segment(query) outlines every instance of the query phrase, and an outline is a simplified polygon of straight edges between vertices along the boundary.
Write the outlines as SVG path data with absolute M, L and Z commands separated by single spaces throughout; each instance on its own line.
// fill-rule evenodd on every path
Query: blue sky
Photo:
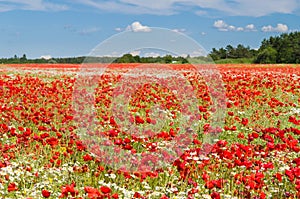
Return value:
M 38 58 L 42 56 L 50 57 L 62 57 L 86 55 L 101 42 L 114 35 L 126 30 L 136 32 L 149 30 L 153 27 L 167 28 L 175 32 L 182 32 L 193 39 L 209 51 L 214 47 L 219 48 L 230 44 L 234 46 L 241 43 L 252 48 L 258 48 L 263 38 L 267 38 L 272 35 L 278 35 L 282 33 L 300 30 L 300 0 L 294 0 L 177 0 L 59 0 L 8 0 L 0 0 L 0 57 L 11 57 L 26 54 L 28 58 Z

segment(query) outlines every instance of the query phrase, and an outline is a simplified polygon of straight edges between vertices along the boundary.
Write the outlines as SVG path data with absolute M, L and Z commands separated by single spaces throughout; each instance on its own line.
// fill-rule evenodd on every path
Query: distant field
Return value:
M 82 66 L 84 64 L 0 64 L 1 67 L 8 67 L 29 68 L 62 68 L 60 69 L 67 68 L 78 68 Z M 257 67 L 271 67 L 269 68 L 278 67 L 289 67 L 291 66 L 296 67 L 300 67 L 300 65 L 298 64 L 259 64 L 239 63 L 215 63 L 216 66 L 221 67 L 244 67 L 248 68 Z M 150 65 L 152 64 L 138 63 L 122 63 L 102 64 L 98 64 L 96 63 L 97 66 L 102 65 L 122 68 L 125 67 L 133 67 L 141 65 Z M 171 66 L 180 68 L 190 64 L 168 64 Z M 157 65 L 167 65 L 165 64 L 154 64 Z

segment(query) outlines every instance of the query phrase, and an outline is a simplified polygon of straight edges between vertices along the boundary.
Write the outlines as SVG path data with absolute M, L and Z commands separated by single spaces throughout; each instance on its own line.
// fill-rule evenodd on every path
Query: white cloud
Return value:
M 253 24 L 249 24 L 244 27 L 235 27 L 237 26 L 227 24 L 225 21 L 221 20 L 218 20 L 214 22 L 213 26 L 219 30 L 220 31 L 236 31 L 240 32 L 249 31 L 256 31 L 256 29 L 254 25 Z
M 225 21 L 221 20 L 216 20 L 218 21 L 215 21 L 213 26 L 219 30 L 220 31 L 242 31 L 243 29 L 244 28 L 238 27 L 236 27 L 232 25 L 228 25 Z
M 245 28 L 246 31 L 257 31 L 255 26 L 253 25 L 255 24 L 248 24 Z
M 134 56 L 140 55 L 141 51 L 134 51 L 130 52 L 131 55 Z
M 184 28 L 180 29 L 174 29 L 172 30 L 173 32 L 182 33 L 186 32 L 186 29 L 182 29 Z
M 218 11 L 233 16 L 256 16 L 254 17 L 269 15 L 273 13 L 284 13 L 289 14 L 294 13 L 300 8 L 300 4 L 299 0 L 230 0 L 232 1 L 224 0 L 151 0 L 151 2 L 144 0 L 108 0 L 67 0 L 66 2 L 71 2 L 70 5 L 75 3 L 92 7 L 109 12 L 113 12 L 131 14 L 141 14 L 164 15 L 172 15 L 180 12 L 196 10 L 195 15 L 212 15 L 211 12 Z M 28 10 L 38 10 L 47 11 L 52 10 L 57 11 L 69 9 L 66 3 L 49 3 L 52 1 L 46 0 L 0 0 L 0 12 L 19 9 Z
M 256 17 L 268 15 L 274 13 L 281 13 L 290 14 L 296 11 L 300 6 L 300 4 L 298 0 L 264 0 L 265 1 L 259 0 L 236 0 L 234 4 L 230 7 L 223 10 L 231 15 L 238 16 L 254 16 Z M 227 6 L 229 6 L 229 3 L 227 3 Z
M 129 14 L 143 14 L 164 15 L 171 15 L 175 13 L 173 9 L 169 9 L 172 7 L 172 2 L 170 6 L 167 2 L 169 1 L 162 1 L 154 0 L 150 3 L 147 1 L 142 2 L 141 0 L 134 1 L 118 0 L 105 1 L 91 0 L 73 0 L 73 2 L 81 3 L 81 4 L 93 7 L 102 10 L 110 12 L 124 13 Z
M 276 27 L 270 26 L 272 25 L 264 26 L 260 29 L 264 32 L 278 32 L 282 33 L 284 32 L 288 32 L 289 30 L 288 26 L 284 24 L 278 23 Z
M 131 25 L 127 26 L 126 30 L 128 31 L 139 32 L 150 32 L 151 30 L 152 29 L 147 26 L 143 26 L 140 22 L 135 21 L 137 22 L 133 22 Z
M 120 27 L 116 28 L 115 27 L 115 31 L 120 32 L 122 31 L 122 28 L 118 28 Z
M 26 10 L 45 11 L 58 11 L 65 10 L 69 9 L 67 5 L 63 4 L 53 3 L 46 2 L 43 0 L 9 0 L 11 1 L 4 0 L 0 0 L 0 12 L 8 11 L 13 10 Z
M 228 26 L 228 30 L 233 31 L 234 31 L 238 29 L 240 29 L 235 27 L 236 26 L 230 25 Z
M 77 2 L 103 10 L 111 12 L 120 12 L 134 14 L 143 14 L 166 15 L 170 15 L 175 14 L 184 10 L 199 10 L 194 13 L 200 15 L 209 15 L 208 12 L 215 11 L 219 11 L 224 13 L 228 15 L 237 16 L 255 16 L 255 17 L 268 15 L 274 13 L 293 13 L 300 8 L 300 4 L 299 0 L 250 0 L 236 0 L 232 1 L 224 0 L 159 0 L 152 0 L 150 4 L 149 1 L 141 0 L 113 0 L 109 1 L 89 0 L 74 0 L 72 1 Z
M 215 21 L 213 26 L 219 30 L 222 31 L 228 31 L 228 24 L 226 23 L 222 20 L 218 20 L 216 21 Z
M 50 55 L 42 55 L 40 58 L 42 59 L 49 60 L 53 57 Z

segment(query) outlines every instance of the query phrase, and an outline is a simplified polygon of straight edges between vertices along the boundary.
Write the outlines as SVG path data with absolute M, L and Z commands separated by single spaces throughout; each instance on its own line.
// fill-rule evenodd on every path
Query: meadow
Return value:
M 187 70 L 184 65 L 176 65 L 176 71 L 182 74 L 196 99 L 193 104 L 198 110 L 191 110 L 183 106 L 180 96 L 184 91 L 173 92 L 156 83 L 145 83 L 133 91 L 128 90 L 129 96 L 122 98 L 119 105 L 116 100 L 119 82 L 126 80 L 125 84 L 129 85 L 137 76 L 124 76 L 137 66 L 133 64 L 114 64 L 101 76 L 94 91 L 95 95 L 92 102 L 79 102 L 75 105 L 83 103 L 95 106 L 96 127 L 87 130 L 88 137 L 81 136 L 83 127 L 77 120 L 88 122 L 89 113 L 74 111 L 74 103 L 79 95 L 75 92 L 81 65 L 59 64 L 0 65 L 0 198 L 10 199 L 63 198 L 87 198 L 91 199 L 106 198 L 126 198 L 190 199 L 194 198 L 217 199 L 221 198 L 234 199 L 300 198 L 300 65 L 287 65 L 222 64 L 216 65 L 221 76 L 224 89 L 224 106 L 221 110 L 224 117 L 221 126 L 212 126 L 213 115 L 216 111 L 210 91 L 203 78 L 197 72 Z M 161 159 L 149 156 L 158 152 L 164 153 L 171 143 L 182 143 L 183 136 L 188 134 L 189 142 L 176 155 L 165 165 L 157 164 Z M 106 140 L 102 147 L 111 146 L 118 151 L 124 151 L 125 157 L 115 156 L 113 160 L 106 160 L 114 154 L 101 149 L 94 141 L 100 137 Z M 143 164 L 129 162 L 132 166 L 121 167 L 132 154 L 149 155 Z M 135 132 L 132 126 L 143 129 L 159 124 L 159 128 L 150 128 L 146 137 Z M 203 152 L 207 144 L 204 138 L 208 134 L 213 134 L 214 139 L 207 152 Z M 152 112 L 151 106 L 159 105 L 160 109 L 164 110 L 161 118 Z M 182 121 L 184 114 L 189 114 L 193 119 L 192 123 L 187 120 Z M 127 107 L 121 106 L 124 99 Z M 126 123 L 121 129 L 120 122 Z M 168 159 L 167 154 L 162 160 Z M 193 129 L 188 128 L 193 124 Z

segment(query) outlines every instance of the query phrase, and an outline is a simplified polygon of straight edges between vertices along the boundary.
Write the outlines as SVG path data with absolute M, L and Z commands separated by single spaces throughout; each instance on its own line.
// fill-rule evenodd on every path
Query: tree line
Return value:
M 179 56 L 175 56 L 169 55 L 154 57 L 143 57 L 137 56 L 139 55 L 134 56 L 131 54 L 126 54 L 121 57 L 114 60 L 113 62 L 116 63 L 167 63 L 165 64 L 173 63 L 182 64 L 189 63 L 187 58 L 186 58 Z
M 287 34 L 283 34 L 279 36 L 273 37 L 268 38 L 270 39 L 264 39 L 262 42 L 257 54 L 255 62 L 258 63 L 300 63 L 300 32 L 294 32 Z
M 213 60 L 230 59 L 249 58 L 253 58 L 257 55 L 257 51 L 253 49 L 249 49 L 251 48 L 249 46 L 245 47 L 244 45 L 240 44 L 238 44 L 237 47 L 233 47 L 232 45 L 227 45 L 224 49 L 223 47 L 217 50 L 216 48 L 213 48 L 209 55 Z
M 139 55 L 134 56 L 131 54 L 125 54 L 121 57 L 94 57 L 86 56 L 78 57 L 56 58 L 46 59 L 42 58 L 34 59 L 27 59 L 25 53 L 22 57 L 18 57 L 17 55 L 11 58 L 4 58 L 0 59 L 0 63 L 5 64 L 11 64 L 32 63 L 59 63 L 80 64 L 85 62 L 86 63 L 176 63 L 183 64 L 188 63 L 188 59 L 181 57 L 176 57 L 169 55 L 154 57 L 143 57 L 137 56 Z
M 225 59 L 249 59 L 249 62 L 256 63 L 274 64 L 277 63 L 300 63 L 300 32 L 293 32 L 289 33 L 285 33 L 278 36 L 272 36 L 268 39 L 264 39 L 261 44 L 258 50 L 250 49 L 250 47 L 246 47 L 240 44 L 235 47 L 228 45 L 224 48 L 217 49 L 213 48 L 209 55 L 210 55 L 214 61 Z
M 131 54 L 125 54 L 120 57 L 89 57 L 83 56 L 79 57 L 57 58 L 45 59 L 41 58 L 35 59 L 27 59 L 26 54 L 20 57 L 16 55 L 11 58 L 0 58 L 0 63 L 7 64 L 30 63 L 62 63 L 79 64 L 84 62 L 103 63 L 176 63 L 183 64 L 192 62 L 193 63 L 209 62 L 211 59 L 218 63 L 229 61 L 236 63 L 244 62 L 251 63 L 264 63 L 268 64 L 281 63 L 300 63 L 300 32 L 292 32 L 290 33 L 285 33 L 278 36 L 272 36 L 262 41 L 259 49 L 252 49 L 248 46 L 244 46 L 243 44 L 239 44 L 235 47 L 231 45 L 217 49 L 213 48 L 207 56 L 195 57 L 181 57 L 168 55 L 155 57 L 146 57 L 134 56 Z

